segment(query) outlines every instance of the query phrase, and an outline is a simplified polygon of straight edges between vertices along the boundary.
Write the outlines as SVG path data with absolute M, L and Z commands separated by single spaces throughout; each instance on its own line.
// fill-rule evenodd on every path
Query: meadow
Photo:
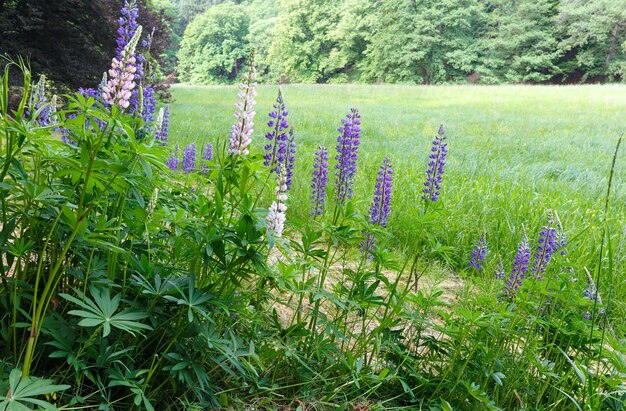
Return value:
M 290 196 L 289 218 L 299 222 L 308 219 L 313 154 L 318 145 L 325 144 L 333 158 L 341 115 L 355 106 L 363 116 L 359 166 L 355 179 L 355 196 L 358 211 L 366 215 L 377 169 L 384 156 L 389 156 L 397 172 L 386 241 L 388 247 L 406 255 L 419 251 L 423 257 L 445 261 L 458 272 L 468 271 L 472 248 L 484 230 L 490 253 L 483 273 L 469 272 L 491 280 L 499 257 L 512 262 L 523 225 L 532 239 L 536 237 L 549 208 L 557 213 L 569 238 L 571 264 L 579 273 L 595 264 L 604 218 L 603 211 L 610 166 L 617 139 L 624 131 L 624 114 L 626 110 L 626 87 L 617 85 L 592 86 L 450 86 L 364 85 L 281 85 L 289 113 L 288 122 L 295 129 L 298 151 L 295 169 L 296 178 Z M 230 128 L 236 89 L 231 86 L 198 86 L 174 85 L 173 91 L 171 144 L 181 144 L 225 141 Z M 431 142 L 441 122 L 445 125 L 449 149 L 441 198 L 445 212 L 436 222 L 421 220 L 422 190 Z M 616 165 L 608 219 L 612 241 L 623 249 L 626 236 L 626 164 L 621 153 Z M 268 116 L 279 86 L 260 85 L 258 90 L 253 151 L 263 152 Z M 624 256 L 616 255 L 616 272 L 613 287 L 626 297 Z M 625 297 L 616 302 L 626 318 Z
M 625 173 L 622 150 L 612 164 L 626 106 L 625 87 L 537 87 L 281 86 L 297 146 L 292 187 L 289 191 L 290 143 L 283 121 L 275 120 L 270 131 L 267 123 L 275 99 L 277 86 L 259 86 L 250 154 L 244 150 L 249 107 L 255 95 L 254 68 L 250 66 L 237 98 L 235 87 L 174 86 L 171 110 L 133 97 L 132 53 L 139 37 L 138 30 L 113 64 L 107 85 L 64 96 L 62 105 L 46 95 L 45 77 L 35 84 L 25 64 L 10 63 L 0 79 L 0 214 L 0 411 L 83 408 L 146 410 L 264 409 L 329 410 L 622 410 L 626 399 L 624 247 Z M 314 152 L 321 143 L 328 148 L 330 161 L 318 163 L 317 189 L 324 186 L 321 170 L 328 166 L 328 193 L 323 216 L 309 217 Z M 440 197 L 421 198 L 429 156 L 446 158 L 439 124 L 445 124 L 447 158 Z M 17 107 L 9 105 L 9 70 L 23 73 L 23 87 Z M 263 156 L 266 130 L 272 135 L 276 155 Z M 353 198 L 336 196 L 350 187 L 350 170 L 355 170 Z M 475 248 L 481 238 L 487 243 L 486 260 L 469 261 L 485 252 Z M 341 160 L 334 159 L 339 134 L 342 148 Z M 344 179 L 333 180 L 337 163 Z

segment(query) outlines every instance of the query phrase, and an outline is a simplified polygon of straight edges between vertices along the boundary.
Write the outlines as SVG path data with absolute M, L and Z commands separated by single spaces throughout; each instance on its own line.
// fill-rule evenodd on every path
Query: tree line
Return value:
M 475 82 L 491 84 L 504 83 L 544 83 L 618 82 L 624 80 L 626 69 L 626 0 L 284 0 L 251 0 L 238 2 L 213 0 L 157 0 L 162 4 L 168 3 L 182 21 L 178 68 L 179 78 L 183 81 L 198 83 L 214 83 L 234 81 L 245 64 L 251 48 L 256 50 L 257 62 L 265 80 L 318 83 L 351 82 L 391 82 L 429 84 Z

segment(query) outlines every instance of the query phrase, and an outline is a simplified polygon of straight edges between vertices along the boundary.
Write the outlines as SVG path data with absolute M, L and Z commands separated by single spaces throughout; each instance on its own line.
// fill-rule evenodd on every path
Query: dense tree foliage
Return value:
M 249 20 L 245 10 L 242 6 L 230 4 L 223 4 L 211 8 L 205 13 L 196 18 L 187 28 L 181 44 L 179 70 L 180 78 L 185 81 L 208 83 L 224 80 L 231 80 L 235 79 L 249 52 L 248 43 L 246 39 L 249 28 Z
M 535 82 L 622 81 L 626 65 L 626 0 L 459 0 L 347 0 L 340 2 L 329 0 L 249 0 L 236 2 L 247 12 L 248 33 L 237 46 L 240 50 L 253 45 L 261 57 L 265 80 L 303 82 L 340 82 L 344 81 L 434 83 L 460 82 L 468 80 L 486 83 Z M 182 19 L 189 19 L 196 15 L 206 23 L 206 14 L 224 0 L 173 0 Z M 184 36 L 198 38 L 201 30 L 210 31 L 214 28 L 199 21 Z M 180 53 L 181 73 L 194 64 L 194 55 L 185 51 Z M 208 75 L 197 76 L 197 81 L 222 81 L 232 79 L 233 71 L 220 76 Z M 194 49 L 201 53 L 206 44 L 197 44 Z M 229 64 L 236 69 L 242 65 L 233 60 Z
M 81 0 L 0 0 L 0 54 L 5 54 L 14 59 L 19 55 L 29 59 L 33 71 L 47 75 L 50 79 L 73 88 L 84 86 L 93 86 L 99 82 L 115 51 L 116 21 L 119 10 L 124 5 L 124 0 L 105 0 L 101 1 Z M 156 12 L 147 1 L 139 1 L 140 16 L 139 23 L 143 25 L 148 33 L 154 29 L 155 34 L 152 46 L 152 55 L 160 58 L 169 44 L 168 30 L 164 27 L 168 18 L 161 12 Z

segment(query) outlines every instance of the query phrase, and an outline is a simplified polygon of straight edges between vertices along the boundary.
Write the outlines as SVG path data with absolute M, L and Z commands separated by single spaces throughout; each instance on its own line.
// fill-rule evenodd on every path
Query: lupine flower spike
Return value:
M 286 213 L 287 207 L 286 203 L 287 199 L 286 172 L 285 164 L 280 164 L 277 179 L 277 185 L 275 191 L 276 198 L 269 207 L 269 211 L 266 220 L 267 231 L 276 237 L 281 237 L 284 229 L 284 224 L 286 220 Z
M 524 232 L 522 241 L 519 245 L 511 273 L 504 287 L 504 293 L 507 297 L 514 298 L 516 295 L 518 289 L 522 284 L 522 280 L 526 278 L 529 267 L 531 250 L 530 249 L 528 238 Z
M 167 145 L 169 129 L 169 118 L 170 114 L 169 105 L 164 106 L 166 107 L 161 108 L 156 122 L 155 129 L 155 140 L 159 141 L 163 146 Z
M 267 125 L 272 130 L 266 133 L 266 139 L 270 142 L 265 145 L 264 165 L 270 167 L 270 172 L 278 172 L 280 165 L 286 164 L 288 145 L 288 139 L 286 131 L 289 127 L 287 120 L 288 112 L 281 91 L 279 90 L 276 102 L 273 106 L 274 110 L 268 114 L 270 118 Z
M 312 192 L 311 198 L 312 204 L 310 215 L 311 217 L 322 216 L 325 203 L 326 195 L 326 189 L 328 173 L 328 150 L 323 145 L 318 147 L 318 149 L 315 155 L 313 174 L 312 182 L 311 186 Z
M 213 154 L 213 146 L 211 143 L 207 143 L 203 148 L 201 156 L 202 156 L 202 160 L 203 160 L 200 168 L 202 173 L 206 174 L 209 170 L 209 167 L 207 163 L 208 161 L 212 160 Z
M 124 49 L 120 60 L 116 57 L 112 59 L 112 65 L 108 72 L 108 80 L 106 86 L 103 87 L 102 94 L 103 100 L 110 105 L 116 105 L 126 109 L 130 106 L 131 91 L 135 88 L 136 84 L 134 81 L 136 69 L 135 49 L 141 33 L 141 26 L 139 26 L 134 35 Z
M 368 216 L 369 224 L 377 226 L 386 227 L 390 210 L 390 204 L 392 195 L 393 173 L 392 163 L 389 158 L 385 158 L 378 172 L 373 199 Z M 366 238 L 361 245 L 361 251 L 368 254 L 368 258 L 373 258 L 372 254 L 375 246 L 375 238 L 373 234 L 365 232 Z
M 235 117 L 235 122 L 232 126 L 230 135 L 228 155 L 241 155 L 245 156 L 249 154 L 249 147 L 253 131 L 255 111 L 254 111 L 256 92 L 256 72 L 254 60 L 254 54 L 251 54 L 247 72 L 242 75 L 242 83 L 239 84 L 239 92 L 238 97 L 241 101 L 237 102 L 235 106 L 237 110 L 234 115 Z
M 337 163 L 335 166 L 335 201 L 339 204 L 343 205 L 352 198 L 353 191 L 352 190 L 353 180 L 356 170 L 358 159 L 358 152 L 360 141 L 360 116 L 357 109 L 352 108 L 346 119 L 342 119 L 342 126 L 337 129 L 340 133 L 337 139 L 337 144 L 336 149 L 337 153 L 336 158 Z
M 548 264 L 553 254 L 558 248 L 556 241 L 556 230 L 554 227 L 554 218 L 551 210 L 548 210 L 547 223 L 546 225 L 542 227 L 534 256 L 533 266 L 531 271 L 535 278 L 542 279 Z
M 182 170 L 187 173 L 189 173 L 195 170 L 196 162 L 196 147 L 195 143 L 191 143 L 184 148 L 183 155 L 183 159 Z
M 477 243 L 473 248 L 472 252 L 472 256 L 469 265 L 479 270 L 483 269 L 482 262 L 486 259 L 487 248 L 486 237 L 484 232 L 479 239 Z
M 172 151 L 170 155 L 170 156 L 166 162 L 166 164 L 170 170 L 174 171 L 178 170 L 179 166 L 179 147 L 177 144 Z
M 442 179 L 448 149 L 447 146 L 444 125 L 441 124 L 437 135 L 432 143 L 431 153 L 429 156 L 429 160 L 426 178 L 424 186 L 422 198 L 427 201 L 436 202 L 440 195 Z

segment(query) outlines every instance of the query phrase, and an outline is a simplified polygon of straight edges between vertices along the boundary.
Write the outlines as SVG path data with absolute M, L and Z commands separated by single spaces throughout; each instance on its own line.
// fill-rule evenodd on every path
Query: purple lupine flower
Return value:
M 504 280 L 506 276 L 505 270 L 501 256 L 499 256 L 499 260 L 495 273 L 495 279 L 498 280 Z
M 368 259 L 373 259 L 373 255 L 375 248 L 375 239 L 374 235 L 370 232 L 366 231 L 364 231 L 365 238 L 360 245 L 360 249 L 363 254 L 366 254 Z
M 375 187 L 374 196 L 368 216 L 368 220 L 371 225 L 377 225 L 381 227 L 386 227 L 390 210 L 390 203 L 392 195 L 393 171 L 391 160 L 389 158 L 385 158 L 378 172 Z M 366 238 L 361 245 L 362 252 L 367 253 L 369 258 L 373 258 L 372 254 L 375 246 L 375 238 L 373 234 L 365 231 Z
M 187 173 L 194 171 L 196 164 L 196 147 L 195 143 L 191 143 L 185 147 L 183 153 L 183 157 L 182 170 Z
M 213 154 L 213 147 L 212 143 L 208 143 L 203 147 L 202 154 L 202 159 L 208 161 L 212 160 Z
M 213 154 L 213 147 L 212 143 L 208 143 L 204 145 L 201 155 L 203 161 L 200 167 L 201 172 L 205 174 L 209 172 L 209 167 L 207 163 L 208 161 L 212 160 Z
M 179 167 L 179 156 L 180 150 L 178 145 L 176 145 L 173 150 L 172 150 L 169 158 L 167 159 L 166 164 L 170 170 L 176 171 Z
M 542 279 L 548 264 L 554 252 L 557 250 L 558 246 L 556 242 L 556 229 L 552 226 L 554 222 L 551 210 L 548 210 L 547 225 L 543 226 L 540 232 L 538 242 L 534 256 L 533 266 L 531 271 L 536 279 Z
M 155 140 L 159 141 L 163 146 L 167 145 L 169 130 L 169 120 L 170 114 L 169 103 L 165 107 L 161 108 L 157 121 L 155 135 Z
M 484 232 L 480 237 L 476 245 L 474 245 L 472 252 L 472 256 L 469 265 L 479 270 L 483 269 L 482 262 L 486 259 L 487 248 L 486 237 Z
M 523 239 L 519 245 L 511 273 L 504 287 L 504 294 L 510 298 L 514 298 L 518 289 L 522 284 L 522 280 L 526 278 L 526 274 L 529 268 L 531 250 L 527 236 L 525 233 Z
M 256 71 L 254 63 L 254 55 L 252 54 L 249 62 L 247 73 L 242 75 L 242 83 L 239 84 L 239 90 L 238 97 L 241 101 L 236 103 L 235 122 L 232 126 L 229 143 L 228 155 L 248 155 L 249 151 L 248 147 L 251 142 L 251 138 L 253 131 L 255 111 L 254 111 L 256 92 Z
M 139 13 L 136 0 L 125 1 L 124 7 L 120 10 L 121 17 L 118 20 L 116 58 L 121 62 L 124 48 L 126 48 L 140 28 L 137 20 Z M 136 53 L 134 61 L 131 64 L 135 67 L 134 76 L 135 84 L 142 85 L 145 75 L 144 68 L 145 56 L 140 53 Z M 150 114 L 150 110 L 154 109 L 152 102 L 153 98 L 153 90 L 145 91 L 150 87 L 144 87 L 143 105 L 148 105 L 148 109 L 143 107 L 140 114 L 146 123 L 148 123 L 147 118 L 151 117 L 154 111 Z M 135 88 L 131 92 L 128 109 L 130 113 L 134 113 L 138 111 L 139 107 L 139 88 Z M 149 49 L 153 36 L 149 34 L 146 39 L 141 41 L 141 46 Z
M 437 135 L 432 143 L 431 153 L 429 156 L 429 160 L 426 178 L 424 186 L 422 198 L 427 201 L 436 202 L 439 198 L 446 157 L 448 149 L 447 146 L 444 125 L 441 124 Z
M 346 119 L 342 119 L 342 126 L 337 129 L 341 134 L 338 136 L 336 149 L 337 153 L 336 157 L 337 163 L 335 166 L 335 201 L 339 204 L 343 205 L 352 198 L 353 190 L 352 191 L 353 180 L 356 170 L 358 159 L 358 152 L 360 140 L 360 115 L 357 109 L 353 108 L 347 116 Z
M 291 128 L 289 134 L 288 141 L 287 139 L 286 177 L 287 190 L 290 190 L 292 184 L 293 172 L 295 161 L 296 148 L 295 137 L 293 128 Z
M 117 32 L 118 36 L 116 40 L 117 45 L 116 52 L 118 59 L 122 58 L 123 51 L 134 35 L 139 26 L 137 22 L 139 11 L 135 0 L 131 0 L 131 2 L 125 1 L 124 7 L 120 11 L 121 17 L 117 20 L 118 26 Z
M 155 121 L 154 116 L 156 109 L 156 94 L 152 86 L 148 86 L 143 88 L 143 102 L 142 119 L 147 126 Z
M 275 191 L 276 198 L 269 207 L 269 211 L 266 220 L 267 231 L 276 237 L 281 237 L 284 229 L 284 224 L 286 220 L 286 213 L 287 207 L 286 202 L 288 198 L 287 196 L 286 175 L 286 169 L 284 164 L 280 164 L 277 176 L 277 185 Z
M 318 147 L 318 149 L 315 156 L 312 182 L 311 186 L 312 190 L 311 200 L 312 198 L 312 206 L 310 216 L 314 217 L 323 214 L 323 211 L 325 203 L 328 172 L 328 151 L 323 145 Z
M 390 210 L 390 203 L 392 195 L 393 171 L 391 160 L 386 157 L 383 162 L 378 172 L 375 187 L 374 196 L 368 216 L 369 223 L 373 225 L 378 225 L 382 227 L 386 227 Z
M 278 172 L 281 165 L 286 163 L 288 148 L 288 138 L 285 130 L 289 128 L 287 120 L 288 112 L 281 91 L 279 90 L 276 102 L 273 106 L 274 110 L 268 114 L 270 119 L 266 125 L 272 129 L 266 133 L 266 137 L 269 142 L 265 147 L 266 154 L 264 156 L 264 165 L 271 168 L 270 172 Z
M 89 88 L 84 88 L 81 87 L 78 89 L 78 93 L 87 98 L 93 98 L 97 100 L 101 98 L 101 93 L 99 89 Z

